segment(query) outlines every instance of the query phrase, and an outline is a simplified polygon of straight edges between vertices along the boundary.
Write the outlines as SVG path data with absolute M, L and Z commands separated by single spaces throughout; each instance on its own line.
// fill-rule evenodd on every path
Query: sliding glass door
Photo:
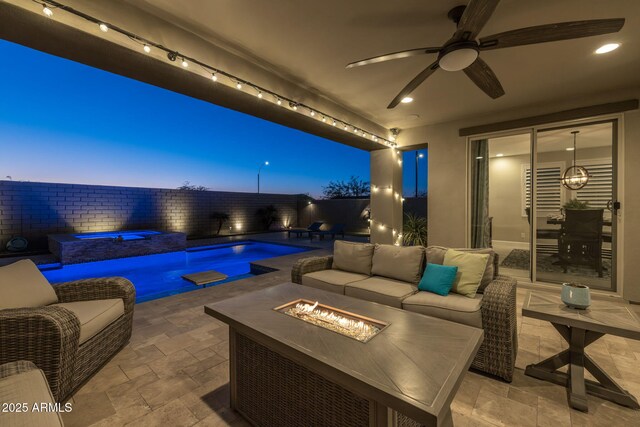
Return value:
M 536 145 L 536 163 L 537 183 L 535 191 L 536 201 L 535 277 L 538 281 L 555 283 L 576 282 L 600 289 L 615 290 L 615 205 L 616 197 L 615 174 L 615 146 L 614 123 L 609 121 L 578 126 L 552 128 L 538 131 Z
M 491 136 L 471 140 L 469 146 L 469 172 L 470 176 L 469 207 L 469 242 L 472 247 L 491 247 L 500 255 L 502 272 L 519 278 L 548 283 L 579 282 L 598 289 L 615 290 L 616 254 L 616 121 L 604 121 L 577 125 L 537 128 L 521 132 Z

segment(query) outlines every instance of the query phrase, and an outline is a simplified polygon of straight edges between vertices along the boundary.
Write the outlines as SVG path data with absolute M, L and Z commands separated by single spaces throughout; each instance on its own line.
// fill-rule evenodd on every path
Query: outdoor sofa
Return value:
M 415 246 L 409 247 L 336 241 L 333 256 L 302 258 L 292 268 L 292 282 L 371 301 L 483 329 L 484 340 L 472 364 L 473 368 L 502 378 L 507 381 L 512 381 L 517 349 L 516 304 L 516 279 L 498 274 L 498 255 L 490 249 L 457 249 L 459 251 L 489 254 L 482 280 L 474 297 L 464 296 L 452 292 L 445 296 L 418 290 L 417 286 L 427 263 L 443 265 L 447 248 L 436 246 L 425 247 Z
M 72 393 L 124 346 L 131 336 L 135 297 L 135 289 L 127 279 L 117 277 L 89 279 L 63 283 L 52 287 L 31 260 L 25 259 L 0 268 L 0 364 L 23 360 L 32 362 L 44 372 L 55 400 L 60 403 L 70 397 Z

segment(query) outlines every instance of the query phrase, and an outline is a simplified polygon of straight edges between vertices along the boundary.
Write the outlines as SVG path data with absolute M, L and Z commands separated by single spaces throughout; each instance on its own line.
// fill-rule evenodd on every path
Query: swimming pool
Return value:
M 250 269 L 250 262 L 312 250 L 308 248 L 260 242 L 244 241 L 241 242 L 192 248 L 182 251 L 124 258 L 60 266 L 40 266 L 41 271 L 51 283 L 56 283 L 95 277 L 121 276 L 130 280 L 136 288 L 137 303 L 202 288 L 182 279 L 181 275 L 211 270 L 216 270 L 228 276 L 224 281 L 214 283 L 219 284 L 252 276 Z

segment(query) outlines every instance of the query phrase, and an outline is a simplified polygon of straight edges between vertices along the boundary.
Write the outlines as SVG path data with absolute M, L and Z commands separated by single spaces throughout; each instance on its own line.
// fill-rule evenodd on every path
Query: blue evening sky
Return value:
M 261 191 L 275 193 L 309 193 L 314 196 L 321 196 L 322 186 L 335 179 L 348 179 L 352 174 L 369 181 L 369 153 L 328 140 L 127 78 L 0 40 L 0 56 L 6 59 L 0 82 L 0 180 L 10 176 L 13 180 L 169 188 L 179 187 L 184 181 L 222 191 L 255 191 L 257 169 L 265 160 L 270 162 L 261 175 Z M 415 161 L 412 152 L 405 155 L 405 194 L 414 194 Z M 420 190 L 424 191 L 426 180 L 426 159 L 421 159 Z

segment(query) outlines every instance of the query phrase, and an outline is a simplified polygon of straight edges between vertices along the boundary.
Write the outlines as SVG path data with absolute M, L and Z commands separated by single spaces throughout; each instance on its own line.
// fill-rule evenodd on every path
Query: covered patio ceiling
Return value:
M 242 0 L 182 0 L 114 0 L 107 2 L 59 1 L 69 6 L 213 66 L 341 120 L 336 128 L 320 120 L 321 115 L 302 114 L 257 98 L 255 89 L 235 90 L 233 81 L 204 88 L 206 73 L 194 66 L 185 73 L 177 63 L 168 61 L 164 52 L 143 53 L 140 44 L 112 32 L 102 33 L 94 23 L 83 21 L 58 8 L 50 19 L 43 16 L 42 5 L 29 0 L 8 0 L 7 13 L 0 14 L 0 37 L 196 97 L 369 151 L 385 147 L 371 135 L 391 139 L 390 128 L 412 128 L 579 98 L 638 87 L 640 63 L 640 3 L 634 0 L 542 0 L 524 3 L 517 0 L 502 0 L 480 36 L 522 27 L 567 21 L 623 17 L 627 21 L 619 33 L 580 39 L 482 52 L 483 59 L 492 67 L 507 93 L 494 101 L 483 93 L 463 73 L 439 71 L 413 93 L 414 102 L 389 110 L 386 105 L 408 81 L 436 58 L 433 54 L 345 70 L 346 63 L 378 54 L 413 48 L 442 45 L 454 32 L 454 25 L 446 16 L 450 9 L 465 1 L 457 0 L 390 2 L 386 1 L 350 2 L 328 0 L 321 2 Z M 621 48 L 607 55 L 594 55 L 594 49 L 607 42 L 621 43 Z M 399 146 L 425 143 L 401 139 Z M 349 123 L 348 133 L 340 124 Z

